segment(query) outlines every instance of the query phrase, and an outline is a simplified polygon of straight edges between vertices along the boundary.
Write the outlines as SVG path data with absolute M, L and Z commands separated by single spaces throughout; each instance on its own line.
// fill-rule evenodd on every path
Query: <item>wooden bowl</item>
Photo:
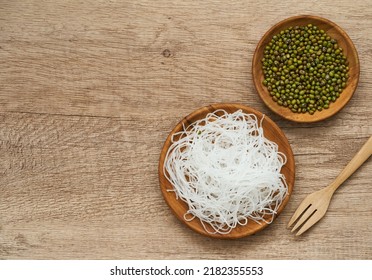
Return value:
M 321 121 L 334 115 L 344 107 L 352 97 L 356 89 L 359 79 L 359 75 L 360 69 L 358 55 L 353 43 L 347 34 L 338 26 L 334 23 L 326 19 L 314 16 L 306 15 L 301 16 L 297 16 L 286 19 L 274 25 L 271 29 L 266 32 L 258 44 L 253 57 L 252 68 L 253 81 L 259 95 L 263 101 L 272 111 L 286 119 L 297 122 L 304 122 L 304 123 Z M 316 111 L 312 116 L 308 113 L 294 113 L 288 108 L 279 105 L 274 101 L 272 99 L 267 89 L 262 83 L 264 79 L 261 59 L 262 60 L 265 46 L 271 41 L 272 37 L 281 31 L 293 26 L 302 26 L 310 23 L 317 26 L 322 29 L 332 38 L 336 40 L 339 46 L 343 48 L 343 52 L 347 58 L 349 65 L 349 77 L 346 87 L 335 102 L 330 104 L 330 107 L 321 111 Z
M 263 114 L 251 108 L 237 104 L 216 104 L 200 108 L 180 121 L 170 133 L 165 142 L 160 155 L 159 166 L 159 180 L 162 193 L 166 202 L 179 220 L 193 230 L 206 236 L 223 239 L 234 239 L 239 238 L 253 234 L 265 228 L 268 224 L 264 223 L 260 224 L 250 220 L 246 226 L 238 226 L 232 230 L 229 234 L 213 234 L 206 232 L 198 218 L 196 218 L 189 222 L 184 220 L 184 215 L 189 208 L 187 204 L 181 200 L 176 198 L 175 193 L 168 191 L 174 188 L 164 175 L 164 161 L 168 150 L 171 144 L 171 138 L 173 134 L 182 130 L 184 125 L 187 126 L 195 121 L 206 117 L 207 114 L 213 112 L 218 109 L 223 109 L 229 113 L 233 113 L 240 109 L 244 112 L 256 115 L 259 120 L 263 119 Z M 280 151 L 284 153 L 287 158 L 287 162 L 282 168 L 281 173 L 285 175 L 286 181 L 288 185 L 288 194 L 283 201 L 278 210 L 277 215 L 279 215 L 286 205 L 289 199 L 293 189 L 295 176 L 295 166 L 294 157 L 289 143 L 286 137 L 279 127 L 268 117 L 264 115 L 264 119 L 262 124 L 264 132 L 266 138 L 277 143 Z

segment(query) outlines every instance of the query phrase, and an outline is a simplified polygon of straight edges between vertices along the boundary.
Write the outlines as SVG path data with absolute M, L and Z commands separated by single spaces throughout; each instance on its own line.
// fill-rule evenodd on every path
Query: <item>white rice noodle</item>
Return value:
M 227 234 L 238 225 L 245 225 L 249 222 L 254 221 L 258 223 L 271 223 L 276 213 L 278 208 L 289 191 L 284 176 L 281 172 L 281 168 L 286 162 L 286 156 L 278 150 L 278 145 L 264 137 L 263 130 L 254 114 L 247 114 L 239 110 L 230 114 L 223 110 L 218 110 L 193 123 L 172 137 L 172 143 L 167 153 L 164 166 L 164 173 L 171 184 L 178 199 L 185 201 L 190 208 L 184 216 L 185 220 L 189 221 L 197 217 L 207 232 L 212 233 Z

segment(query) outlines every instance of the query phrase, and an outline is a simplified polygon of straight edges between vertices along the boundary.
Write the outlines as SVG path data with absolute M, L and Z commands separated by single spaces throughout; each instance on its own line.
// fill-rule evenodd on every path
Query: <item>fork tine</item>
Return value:
M 291 218 L 287 226 L 287 228 L 291 227 L 294 223 L 301 215 L 303 213 L 312 205 L 305 200 L 303 200 Z
M 311 216 L 316 210 L 311 204 L 304 212 L 300 218 L 294 226 L 291 231 L 292 232 L 299 228 L 305 221 L 311 217 Z
M 324 216 L 320 215 L 317 215 L 317 213 L 314 213 L 305 223 L 296 234 L 297 237 L 306 231 L 316 223 Z

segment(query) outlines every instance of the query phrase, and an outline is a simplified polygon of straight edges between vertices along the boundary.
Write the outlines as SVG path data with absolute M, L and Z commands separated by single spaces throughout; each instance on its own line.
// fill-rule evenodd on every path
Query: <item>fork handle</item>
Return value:
M 341 172 L 335 180 L 329 186 L 329 187 L 333 193 L 345 180 L 346 180 L 368 159 L 372 154 L 372 135 L 368 140 L 362 147 L 348 164 Z

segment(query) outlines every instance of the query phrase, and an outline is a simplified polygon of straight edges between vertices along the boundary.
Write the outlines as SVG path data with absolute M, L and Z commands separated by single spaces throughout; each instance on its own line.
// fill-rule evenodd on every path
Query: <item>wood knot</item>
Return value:
M 169 58 L 171 55 L 171 51 L 169 49 L 165 49 L 162 53 L 163 56 L 167 58 Z

